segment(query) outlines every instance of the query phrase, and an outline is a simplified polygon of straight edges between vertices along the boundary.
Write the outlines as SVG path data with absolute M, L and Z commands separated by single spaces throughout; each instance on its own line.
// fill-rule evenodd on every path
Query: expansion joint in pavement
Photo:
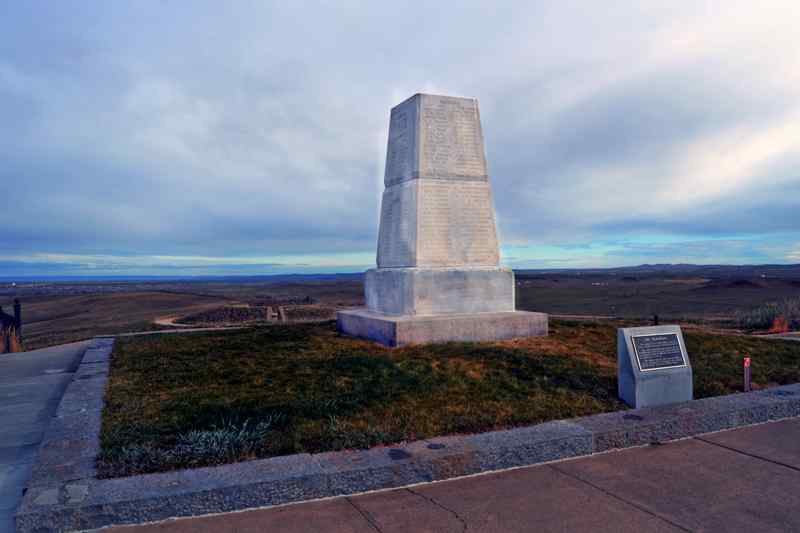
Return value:
M 702 437 L 694 437 L 694 439 L 704 443 L 716 446 L 742 455 L 767 462 L 779 466 L 800 472 L 800 468 L 795 466 L 755 454 L 746 452 L 739 449 L 706 439 Z
M 445 506 L 435 499 L 420 493 L 408 487 L 407 486 L 405 490 L 414 495 L 423 499 L 447 512 L 451 514 L 461 523 L 463 528 L 462 531 L 466 532 L 468 528 L 467 522 L 455 511 Z
M 360 514 L 369 525 L 379 533 L 383 533 L 379 526 L 375 520 L 370 513 L 365 510 L 361 508 L 349 497 L 343 498 Z
M 546 466 L 557 472 L 589 486 L 601 492 L 606 495 L 632 507 L 654 518 L 667 523 L 672 526 L 688 533 L 694 533 L 694 531 L 659 514 L 654 512 L 650 509 L 635 502 L 622 497 L 600 486 L 573 473 L 563 470 L 553 463 Z

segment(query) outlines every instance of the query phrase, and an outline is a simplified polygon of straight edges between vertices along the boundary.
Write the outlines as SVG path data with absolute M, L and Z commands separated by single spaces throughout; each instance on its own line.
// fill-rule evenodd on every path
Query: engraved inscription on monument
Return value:
M 387 157 L 387 165 L 399 175 L 409 171 L 408 165 L 409 155 L 410 141 L 408 133 L 408 120 L 407 113 L 401 113 L 395 118 L 392 130 L 392 136 L 390 137 L 391 147 Z
M 687 366 L 684 356 L 677 334 L 671 334 L 660 334 L 633 336 L 632 340 L 638 365 L 641 371 L 647 371 Z
M 421 111 L 421 119 L 420 144 L 422 148 L 420 155 L 420 176 L 430 178 L 451 178 L 474 179 L 489 181 L 483 146 L 483 142 L 477 108 L 474 99 L 458 99 L 425 95 Z
M 417 215 L 416 211 L 417 203 L 417 186 L 414 182 L 401 184 L 388 188 L 383 194 L 379 235 L 377 261 L 379 267 L 408 267 L 415 266 L 417 253 L 417 227 L 416 223 Z
M 410 99 L 393 109 L 391 114 L 384 183 L 386 187 L 414 177 L 416 168 L 416 119 L 418 102 L 414 99 Z
M 487 182 L 420 180 L 419 197 L 419 235 L 418 266 L 495 266 L 499 264 L 499 255 L 490 187 Z

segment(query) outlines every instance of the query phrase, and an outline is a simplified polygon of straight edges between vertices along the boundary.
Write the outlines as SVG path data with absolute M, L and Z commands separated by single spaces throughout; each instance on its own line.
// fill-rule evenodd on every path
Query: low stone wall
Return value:
M 692 401 L 670 406 L 623 411 L 481 434 L 436 438 L 395 446 L 352 451 L 294 455 L 214 467 L 113 479 L 96 479 L 95 459 L 99 450 L 100 423 L 113 339 L 95 338 L 68 389 L 41 446 L 31 483 L 16 517 L 18 532 L 78 530 L 246 509 L 389 488 L 575 457 L 610 450 L 682 438 L 800 415 L 800 384 L 741 394 Z

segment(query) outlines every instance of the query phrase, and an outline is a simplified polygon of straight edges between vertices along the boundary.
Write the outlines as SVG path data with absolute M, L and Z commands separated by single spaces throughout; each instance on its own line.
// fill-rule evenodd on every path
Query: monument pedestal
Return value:
M 437 315 L 419 315 L 391 316 L 373 312 L 366 309 L 337 312 L 338 330 L 347 335 L 369 339 L 390 347 L 398 347 L 414 344 L 436 343 L 456 341 L 471 342 L 502 340 L 534 336 L 544 336 L 548 334 L 548 314 L 520 311 L 483 313 Z
M 454 268 L 383 268 L 367 270 L 365 278 L 365 291 L 367 308 L 377 313 L 392 315 L 412 315 L 481 313 L 515 311 L 513 270 L 497 267 Z

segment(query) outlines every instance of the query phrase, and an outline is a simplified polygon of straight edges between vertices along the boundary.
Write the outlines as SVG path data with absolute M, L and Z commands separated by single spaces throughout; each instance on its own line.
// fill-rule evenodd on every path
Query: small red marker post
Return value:
M 744 392 L 751 392 L 751 358 L 745 356 L 743 366 L 744 364 Z

